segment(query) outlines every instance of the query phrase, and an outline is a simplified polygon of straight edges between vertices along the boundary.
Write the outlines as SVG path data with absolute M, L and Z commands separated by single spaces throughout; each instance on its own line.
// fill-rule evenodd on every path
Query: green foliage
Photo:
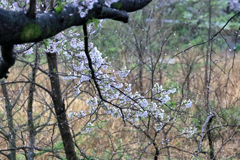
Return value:
M 199 116 L 196 118 L 194 118 L 195 116 L 192 118 L 192 122 L 195 127 L 199 130 L 203 129 L 202 128 L 203 123 L 204 125 L 204 121 L 205 119 L 204 118 L 206 117 L 204 116 Z M 199 118 L 200 118 L 200 119 L 199 120 Z
M 63 6 L 57 6 L 55 9 L 56 14 L 57 13 L 60 13 L 63 8 Z
M 0 113 L 0 119 L 2 119 L 3 118 L 5 114 L 3 110 L 1 110 Z
M 130 160 L 130 156 L 127 154 L 126 156 L 125 154 L 125 159 L 128 160 Z
M 45 47 L 49 46 L 49 39 L 45 39 L 43 40 Z
M 62 141 L 58 141 L 57 144 L 56 142 L 53 148 L 55 152 L 59 152 L 60 150 L 64 150 L 64 147 Z M 35 154 L 36 158 L 38 156 L 40 156 L 46 153 L 50 150 L 52 150 L 52 148 L 50 147 L 48 148 L 43 148 L 43 150 L 36 153 Z M 62 157 L 63 160 L 66 160 L 66 158 Z
M 55 9 L 56 14 L 57 13 L 60 13 L 63 9 L 66 4 L 60 0 L 57 0 L 58 5 Z
M 236 51 L 240 51 L 240 44 L 237 44 L 236 49 Z
M 43 148 L 43 151 L 40 151 L 36 153 L 35 154 L 36 157 L 43 155 L 44 154 L 48 152 L 44 150 L 46 149 L 47 151 L 47 148 Z
M 19 160 L 25 160 L 25 156 L 22 154 L 17 154 L 16 159 Z
M 93 19 L 88 19 L 87 24 L 94 23 L 95 28 L 98 28 L 98 24 L 100 23 L 99 19 L 91 18 Z
M 63 142 L 61 141 L 57 141 L 59 142 L 55 143 L 54 147 L 54 151 L 55 149 L 56 151 L 64 149 Z
M 176 31 L 176 36 L 172 39 L 167 47 L 167 49 L 171 51 L 177 47 L 173 47 L 180 42 L 181 45 L 178 46 L 179 50 L 184 49 L 192 45 L 201 43 L 202 42 L 207 41 L 208 37 L 209 25 L 209 16 L 211 16 L 211 33 L 212 35 L 218 31 L 222 27 L 223 27 L 228 20 L 234 14 L 226 14 L 223 10 L 227 9 L 227 1 L 221 0 L 220 1 L 214 0 L 211 1 L 211 11 L 209 14 L 209 1 L 207 0 L 202 1 L 186 0 L 180 0 L 177 4 L 175 3 L 172 4 L 174 11 L 166 17 L 169 19 L 176 20 L 179 22 L 172 26 L 172 31 Z M 237 30 L 238 26 L 238 22 L 236 20 L 232 20 L 226 27 L 227 30 L 233 30 L 233 29 Z M 216 44 L 216 37 L 213 45 L 217 47 L 226 47 L 225 41 L 219 41 Z M 223 37 L 218 37 L 221 38 Z
M 117 3 L 113 3 L 112 6 L 117 9 L 120 9 L 122 6 L 122 2 L 115 2 Z
M 116 34 L 116 30 L 120 27 L 118 22 L 109 21 L 106 21 L 102 22 L 102 27 L 100 33 L 99 32 L 93 40 L 93 42 L 103 54 L 103 55 L 108 57 L 112 59 L 118 59 L 119 57 L 119 53 L 124 49 L 124 45 L 121 45 L 123 40 L 123 39 Z M 111 29 L 113 28 L 117 29 L 115 30 L 113 30 Z
M 225 119 L 225 122 L 228 122 L 230 124 L 238 124 L 240 119 L 240 111 L 238 106 L 235 106 L 227 109 L 225 109 L 220 112 L 220 116 L 221 116 L 224 121 Z

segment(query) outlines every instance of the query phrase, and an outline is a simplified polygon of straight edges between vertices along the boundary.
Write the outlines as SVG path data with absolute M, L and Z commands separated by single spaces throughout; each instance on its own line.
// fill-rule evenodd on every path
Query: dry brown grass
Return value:
M 117 148 L 121 140 L 127 152 L 132 153 L 134 152 L 139 153 L 138 149 L 141 149 L 142 145 L 148 143 L 148 139 L 141 133 L 135 131 L 130 125 L 124 126 L 122 119 L 103 115 L 98 117 L 98 121 L 94 123 L 96 127 L 91 134 L 83 135 L 75 140 L 81 148 L 89 155 L 101 155 L 106 154 L 107 148 L 112 155 L 113 151 L 113 148 Z M 210 99 L 217 102 L 216 107 L 218 107 L 217 111 L 225 109 L 231 105 L 228 104 L 236 104 L 239 97 L 240 85 L 238 82 L 240 78 L 240 65 L 235 63 L 230 75 L 220 72 L 219 71 L 211 85 L 211 90 Z M 239 159 L 240 153 L 239 147 L 240 143 L 240 137 L 239 132 L 233 137 L 233 139 L 226 144 L 218 155 L 218 159 L 234 156 L 235 159 Z M 15 125 L 23 124 L 27 122 L 26 105 L 25 101 L 28 95 L 28 86 L 26 86 L 22 94 L 17 107 L 13 110 L 17 111 L 14 117 L 15 121 Z M 202 93 L 196 96 L 196 100 L 203 100 L 204 72 L 203 68 L 201 68 L 200 72 L 194 72 L 192 76 L 196 78 L 191 79 L 191 84 L 190 89 Z M 49 96 L 41 90 L 37 88 L 35 95 L 37 101 L 34 102 L 34 111 L 35 115 L 44 111 L 46 108 L 45 104 L 50 105 L 51 101 Z M 193 152 L 196 150 L 198 144 L 194 140 L 181 137 L 179 137 L 170 142 L 170 145 Z M 37 135 L 36 145 L 40 147 L 47 145 L 51 145 L 51 137 L 53 126 L 47 126 L 42 132 Z M 216 150 L 222 146 L 223 142 L 229 138 L 235 128 L 226 127 L 221 130 L 214 142 Z M 86 95 L 82 95 L 82 99 L 76 99 L 68 109 L 67 114 L 71 110 L 77 113 L 83 110 L 87 111 L 91 108 L 85 103 Z M 83 127 L 85 123 L 89 121 L 90 117 L 82 118 L 77 116 L 76 118 L 69 120 L 73 132 L 78 133 Z M 171 149 L 171 156 L 177 159 L 190 159 L 191 155 L 181 152 L 177 150 Z M 49 89 L 51 88 L 47 76 L 38 72 L 37 82 Z M 16 84 L 8 86 L 12 98 L 13 100 L 23 84 Z M 21 67 L 15 67 L 9 76 L 8 82 L 15 80 L 17 76 L 21 71 Z M 0 148 L 4 149 L 8 148 L 8 144 L 4 139 L 0 137 Z M 42 160 L 51 159 L 48 153 L 43 154 L 43 155 L 36 157 L 36 160 Z M 53 144 L 60 140 L 59 131 L 55 130 Z M 45 122 L 50 111 L 48 111 L 42 116 L 38 122 L 41 123 Z M 230 63 L 223 62 L 221 67 L 225 67 L 227 72 L 232 67 Z M 177 76 L 179 83 L 183 80 L 185 73 L 178 71 L 179 76 Z M 177 134 L 177 130 L 172 130 L 168 136 L 169 140 Z M 160 159 L 164 159 L 166 154 L 166 148 L 160 152 Z M 25 143 L 28 143 L 28 136 L 26 130 L 23 134 Z M 4 101 L 0 101 L 1 106 L 0 112 L 4 114 Z M 157 139 L 161 148 L 161 142 L 164 135 L 159 135 Z M 208 146 L 207 141 L 204 141 L 203 146 L 204 150 L 208 150 Z M 22 146 L 23 142 L 19 139 L 17 139 L 17 146 Z M 29 68 L 26 68 L 22 74 L 28 75 Z M 49 123 L 55 123 L 56 121 L 53 115 Z M 154 147 L 150 146 L 147 151 L 154 152 Z M 192 113 L 198 111 L 197 107 L 192 109 Z M 68 104 L 73 99 L 71 98 L 64 103 Z M 165 82 L 169 80 L 167 77 L 163 77 Z M 102 126 L 103 122 L 99 120 L 108 120 L 104 122 L 105 126 Z M 0 155 L 0 159 L 7 159 Z M 2 122 L 1 125 L 6 125 L 6 122 Z M 66 84 L 62 83 L 63 88 Z M 238 57 L 236 62 L 240 61 Z M 24 79 L 21 75 L 19 78 Z M 144 84 L 148 84 L 147 80 Z M 19 130 L 17 134 L 21 134 Z M 202 61 L 197 62 L 202 64 Z M 105 157 L 99 157 L 103 159 Z

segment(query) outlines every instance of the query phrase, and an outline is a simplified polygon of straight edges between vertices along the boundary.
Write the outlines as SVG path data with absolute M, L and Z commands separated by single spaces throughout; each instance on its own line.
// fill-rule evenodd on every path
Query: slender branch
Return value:
M 30 0 L 30 5 L 29 9 L 27 13 L 27 16 L 30 18 L 35 18 L 36 14 L 35 11 L 36 13 L 36 0 Z
M 88 65 L 91 71 L 91 75 L 95 85 L 96 85 L 96 86 L 100 99 L 103 99 L 99 86 L 96 80 L 95 71 L 93 67 L 92 61 L 89 53 L 88 44 L 88 37 L 87 28 L 87 24 L 84 24 L 83 27 L 84 35 L 85 51 L 86 56 L 88 60 Z
M 204 136 L 204 131 L 205 133 L 206 127 L 211 123 L 212 119 L 216 116 L 213 114 L 212 114 L 207 117 L 205 122 L 202 128 L 201 135 L 200 134 L 201 138 L 201 139 L 199 143 L 198 150 L 196 151 L 197 153 L 196 152 L 194 160 L 196 160 L 199 154 L 200 152 L 201 154 L 201 149 Z
M 50 3 L 50 9 L 52 10 L 54 6 L 54 0 L 51 0 Z
M 46 92 L 51 96 L 53 96 L 51 92 L 46 88 L 42 86 L 37 83 L 30 81 L 27 77 L 23 76 L 27 79 L 29 80 L 27 81 L 21 81 L 7 82 L 3 83 L 5 84 L 9 84 L 22 83 L 34 83 L 34 85 L 35 85 L 42 89 Z

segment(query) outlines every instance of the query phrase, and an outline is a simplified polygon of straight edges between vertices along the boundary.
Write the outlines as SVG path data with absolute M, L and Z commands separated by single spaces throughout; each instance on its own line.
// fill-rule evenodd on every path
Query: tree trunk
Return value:
M 207 57 L 206 66 L 208 66 L 208 60 L 209 58 L 210 67 L 209 71 L 209 75 L 206 73 L 206 91 L 206 102 L 207 110 L 207 114 L 210 114 L 211 110 L 209 103 L 209 89 L 210 91 L 209 85 L 210 87 L 211 73 L 212 68 L 211 65 L 211 57 L 212 47 L 212 43 L 210 40 L 208 43 Z M 214 157 L 214 148 L 213 137 L 210 130 L 210 126 L 212 119 L 211 120 L 207 126 L 207 132 L 208 140 L 210 151 L 210 159 L 215 160 Z M 212 17 L 212 7 L 211 0 L 208 0 L 209 14 L 209 24 L 208 35 L 208 39 L 212 38 L 211 37 L 211 33 Z
M 16 137 L 16 133 L 13 122 L 13 116 L 12 111 L 13 107 L 10 102 L 9 99 L 9 98 L 5 82 L 4 80 L 0 81 L 2 82 L 2 89 L 5 101 L 5 106 L 7 114 L 8 124 L 9 131 L 8 140 L 10 151 L 8 158 L 11 160 L 16 160 L 16 143 L 15 141 Z
M 28 120 L 29 138 L 29 147 L 27 158 L 28 156 L 28 160 L 33 160 L 35 156 L 34 151 L 34 149 L 33 149 L 35 145 L 36 130 L 34 126 L 33 117 L 32 115 L 33 111 L 33 96 L 35 89 L 35 84 L 36 75 L 38 68 L 39 60 L 39 56 L 37 52 L 36 51 L 35 59 L 35 63 L 32 69 L 32 74 L 30 78 L 32 82 L 34 82 L 35 83 L 30 83 L 29 92 L 28 104 L 27 109 Z
M 47 62 L 48 62 L 50 78 L 52 91 L 52 98 L 56 114 L 57 118 L 58 125 L 63 143 L 66 155 L 67 160 L 77 160 L 76 153 L 74 148 L 74 144 L 72 138 L 68 122 L 65 109 L 64 102 L 63 102 L 61 93 L 59 76 L 58 75 L 57 62 L 57 58 L 56 53 L 46 53 L 47 57 Z
M 139 51 L 139 81 L 140 89 L 140 93 L 143 97 L 144 94 L 143 87 L 143 59 L 141 51 Z

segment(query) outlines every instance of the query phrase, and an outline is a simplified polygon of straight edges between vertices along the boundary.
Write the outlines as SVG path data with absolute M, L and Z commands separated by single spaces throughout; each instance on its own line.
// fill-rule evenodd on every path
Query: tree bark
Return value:
M 1 81 L 2 89 L 5 101 L 5 107 L 7 114 L 8 125 L 9 131 L 8 140 L 10 151 L 9 156 L 8 154 L 8 159 L 12 160 L 16 160 L 16 131 L 14 127 L 13 120 L 13 116 L 12 111 L 13 107 L 10 102 L 9 99 L 9 98 L 5 82 L 4 80 Z
M 127 23 L 129 15 L 127 12 L 132 12 L 140 9 L 146 6 L 152 0 L 121 0 L 116 3 L 112 4 L 111 8 L 104 5 L 104 1 L 100 0 L 96 4 L 95 2 L 92 9 L 88 11 L 87 15 L 82 18 L 80 17 L 78 7 L 83 6 L 81 2 L 77 5 L 72 4 L 68 4 L 58 13 L 51 11 L 48 13 L 36 14 L 36 18 L 33 18 L 22 11 L 19 12 L 15 11 L 11 11 L 0 9 L 0 45 L 19 44 L 33 42 L 38 42 L 44 39 L 51 37 L 68 28 L 74 26 L 79 26 L 85 24 L 86 21 L 93 18 L 98 19 L 107 19 L 105 18 L 121 21 Z M 30 12 L 32 16 L 32 12 L 28 11 Z
M 205 84 L 206 90 L 206 102 L 207 114 L 210 114 L 211 112 L 211 108 L 209 102 L 209 96 L 210 84 L 212 68 L 211 64 L 212 44 L 211 46 L 212 42 L 213 41 L 209 41 L 208 44 L 207 54 L 208 54 L 206 58 L 206 65 L 207 67 L 209 62 L 210 63 L 209 70 L 209 75 L 207 71 L 207 73 L 205 73 L 206 79 L 206 86 Z M 210 151 L 209 154 L 211 160 L 215 160 L 214 155 L 214 146 L 213 137 L 211 133 L 211 131 L 208 131 L 207 134 L 209 146 Z M 208 0 L 209 19 L 208 37 L 209 39 L 211 38 L 211 34 L 212 18 L 212 7 L 211 0 Z M 210 121 L 207 126 L 207 130 L 210 130 L 210 125 L 211 125 L 212 119 L 210 119 Z
M 144 7 L 149 4 L 153 0 L 120 0 L 109 7 L 105 6 L 105 1 L 100 0 L 94 4 L 92 9 L 90 9 L 85 17 L 80 17 L 78 7 L 81 6 L 87 7 L 80 2 L 77 5 L 72 3 L 65 5 L 61 11 L 57 13 L 52 10 L 47 13 L 35 14 L 36 4 L 36 0 L 31 0 L 30 7 L 27 15 L 24 11 L 13 11 L 5 10 L 0 8 L 0 45 L 2 45 L 2 48 L 8 50 L 2 51 L 3 60 L 0 61 L 0 78 L 7 78 L 8 69 L 13 65 L 15 61 L 15 57 L 10 56 L 14 55 L 13 48 L 14 44 L 21 44 L 25 43 L 38 42 L 51 37 L 68 28 L 74 26 L 79 26 L 85 24 L 88 20 L 95 19 L 111 19 L 121 21 L 127 24 L 129 15 L 128 12 L 133 12 L 143 8 Z M 9 58 L 3 58 L 5 57 L 11 57 Z
M 61 91 L 60 82 L 58 74 L 57 63 L 57 57 L 56 53 L 46 53 L 47 57 L 47 60 L 49 68 L 49 74 L 51 83 L 52 93 L 52 98 L 54 105 L 55 110 L 57 118 L 58 125 L 63 143 L 66 155 L 67 160 L 77 160 L 76 151 L 75 153 L 74 145 L 67 118 L 64 103 L 62 99 Z
M 30 0 L 30 5 L 29 9 L 27 13 L 27 16 L 30 18 L 35 18 L 36 14 L 35 11 L 36 13 L 36 0 Z
M 39 61 L 39 56 L 36 50 L 35 61 L 35 63 L 32 69 L 32 73 L 31 78 L 30 78 L 33 83 L 30 83 L 29 92 L 28 103 L 27 110 L 28 120 L 29 138 L 29 147 L 27 158 L 28 156 L 28 160 L 33 160 L 35 156 L 34 149 L 33 149 L 35 146 L 36 129 L 34 125 L 34 121 L 32 113 L 33 113 L 33 96 L 35 89 L 35 83 L 34 85 L 36 78 L 36 74 L 38 69 Z M 37 48 L 36 49 L 37 51 Z
M 5 78 L 9 77 L 6 75 L 9 73 L 8 69 L 12 66 L 14 65 L 15 61 L 15 54 L 13 50 L 14 45 L 3 45 L 1 46 L 2 58 L 0 58 L 0 78 Z

